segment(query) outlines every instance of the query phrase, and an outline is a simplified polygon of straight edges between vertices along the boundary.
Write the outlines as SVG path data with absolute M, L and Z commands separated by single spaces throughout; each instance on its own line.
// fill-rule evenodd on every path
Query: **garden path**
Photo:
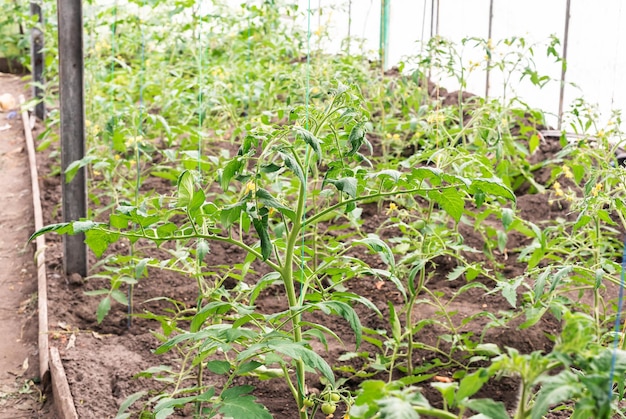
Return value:
M 0 105 L 0 231 L 0 419 L 35 418 L 44 417 L 45 413 L 41 411 L 41 392 L 33 382 L 38 373 L 37 330 L 37 281 L 33 247 L 26 244 L 29 236 L 34 230 L 32 199 L 28 161 L 22 121 L 19 112 L 7 110 Z M 19 77 L 0 73 L 0 95 L 10 93 L 16 100 L 24 91 L 24 83 Z

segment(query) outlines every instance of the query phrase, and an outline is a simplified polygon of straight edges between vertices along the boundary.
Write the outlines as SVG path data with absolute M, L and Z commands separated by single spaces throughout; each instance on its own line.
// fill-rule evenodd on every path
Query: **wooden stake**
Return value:
M 563 55 L 562 60 L 562 64 L 560 86 L 559 104 L 558 119 L 558 129 L 560 130 L 562 125 L 562 121 L 564 101 L 565 78 L 567 63 L 567 56 L 568 38 L 569 32 L 570 10 L 570 6 L 571 0 L 567 0 L 566 5 L 565 27 L 564 32 Z
M 62 209 L 64 222 L 75 221 L 85 217 L 87 208 L 86 173 L 84 168 L 79 169 L 76 175 L 71 182 L 67 183 L 65 179 L 65 170 L 73 162 L 83 158 L 85 151 L 84 71 L 83 52 L 83 29 L 82 6 L 81 0 L 57 0 L 58 14 L 59 66 L 60 88 L 61 144 L 62 190 Z M 84 241 L 85 237 L 83 233 L 71 236 L 63 235 L 64 251 L 64 266 L 66 274 L 78 273 L 83 277 L 87 275 L 87 250 Z
M 43 101 L 43 89 L 44 79 L 43 75 L 44 67 L 44 57 L 43 53 L 44 43 L 44 39 L 43 32 L 40 27 L 34 26 L 31 30 L 31 60 L 33 84 L 33 97 L 37 99 L 38 103 L 35 107 L 35 115 L 42 121 L 45 117 L 45 105 Z M 43 18 L 40 4 L 31 1 L 30 6 L 30 15 L 34 17 L 33 21 L 37 21 L 39 25 L 43 25 Z

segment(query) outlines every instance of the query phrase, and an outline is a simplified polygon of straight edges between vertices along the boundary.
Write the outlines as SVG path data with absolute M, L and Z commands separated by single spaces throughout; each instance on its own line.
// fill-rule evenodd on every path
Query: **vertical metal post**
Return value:
M 33 87 L 32 86 L 33 96 L 38 102 L 35 107 L 35 116 L 41 120 L 45 119 L 45 105 L 43 101 L 43 88 L 44 80 L 43 76 L 44 64 L 44 57 L 43 53 L 44 41 L 44 37 L 43 32 L 40 26 L 44 23 L 40 4 L 35 2 L 30 2 L 30 14 L 34 21 L 38 22 L 39 26 L 34 26 L 31 30 L 31 56 Z
M 490 0 L 489 12 L 488 31 L 488 42 L 487 47 L 490 48 L 492 36 L 493 13 L 493 9 L 494 1 Z M 491 51 L 489 51 L 488 55 L 486 73 L 485 97 L 486 101 L 489 95 L 490 81 L 490 73 L 491 55 Z
M 352 40 L 351 42 L 351 35 L 352 15 L 352 0 L 348 0 L 348 29 L 347 38 L 348 42 L 347 49 L 348 54 L 350 54 Z
M 83 31 L 82 0 L 57 0 L 60 95 L 61 141 L 62 191 L 62 205 L 63 221 L 68 222 L 73 221 L 86 217 L 87 200 L 86 179 L 85 169 L 81 168 L 71 182 L 66 182 L 64 173 L 69 164 L 84 157 L 85 149 L 84 69 L 83 54 Z M 85 237 L 83 233 L 64 237 L 64 265 L 66 274 L 77 273 L 83 276 L 87 276 L 87 249 L 84 241 Z
M 560 88 L 559 100 L 558 121 L 558 128 L 560 131 L 562 124 L 563 109 L 564 101 L 565 79 L 567 64 L 567 53 L 569 32 L 570 10 L 571 0 L 567 0 L 566 3 L 565 28 L 564 31 L 563 52 L 561 73 Z
M 389 26 L 390 4 L 391 0 L 381 0 L 381 7 L 380 30 L 379 51 L 381 63 L 381 67 L 383 72 L 387 69 L 388 54 L 388 34 Z

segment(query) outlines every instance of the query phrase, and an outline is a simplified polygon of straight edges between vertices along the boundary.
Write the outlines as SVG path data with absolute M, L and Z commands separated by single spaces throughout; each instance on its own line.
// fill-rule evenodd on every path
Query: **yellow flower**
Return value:
M 392 137 L 393 136 L 389 133 L 387 133 L 386 136 L 387 139 L 391 139 Z
M 557 181 L 555 181 L 553 185 L 553 188 L 555 192 L 555 196 L 560 197 L 564 196 L 564 193 L 559 182 Z
M 254 182 L 250 181 L 245 186 L 244 194 L 247 194 L 251 192 L 254 193 L 256 190 L 256 185 Z
M 564 176 L 568 179 L 573 179 L 574 177 L 574 176 L 571 170 L 568 166 L 564 165 L 562 168 Z
M 395 203 L 391 202 L 386 212 L 386 215 L 390 215 L 399 208 L 397 206 Z
M 597 183 L 594 187 L 592 191 L 592 195 L 595 197 L 597 197 L 600 191 L 602 191 L 603 187 L 603 184 L 601 183 Z
M 397 134 L 393 134 L 392 138 L 395 140 L 399 140 L 400 139 L 400 135 L 396 133 Z
M 603 129 L 602 129 L 597 133 L 597 137 L 604 137 L 605 133 Z

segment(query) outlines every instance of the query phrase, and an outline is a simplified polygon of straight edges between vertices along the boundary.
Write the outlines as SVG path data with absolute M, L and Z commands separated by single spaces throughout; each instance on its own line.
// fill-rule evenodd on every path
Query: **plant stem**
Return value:
M 290 310 L 297 308 L 298 302 L 295 289 L 294 272 L 293 266 L 296 243 L 301 234 L 301 230 L 303 226 L 302 221 L 305 207 L 306 187 L 306 182 L 301 182 L 295 219 L 287 243 L 285 251 L 284 265 L 282 269 L 277 270 L 281 275 L 288 300 Z M 307 411 L 303 408 L 305 381 L 305 366 L 301 359 L 294 360 L 296 364 L 297 394 L 296 400 L 301 419 L 307 419 Z M 301 320 L 301 315 L 298 311 L 292 318 L 294 342 L 298 343 L 302 341 L 302 332 L 300 324 Z

